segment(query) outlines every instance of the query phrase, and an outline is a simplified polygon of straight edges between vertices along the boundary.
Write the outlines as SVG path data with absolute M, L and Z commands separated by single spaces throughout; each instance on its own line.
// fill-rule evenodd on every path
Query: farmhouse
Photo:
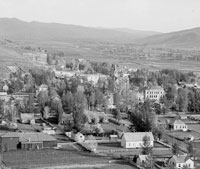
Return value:
M 146 161 L 148 157 L 148 155 L 139 155 L 137 159 L 137 162 L 135 162 L 139 165 L 143 165 Z
M 0 100 L 6 100 L 6 98 L 8 98 L 7 92 L 0 92 Z
M 144 136 L 148 136 L 150 139 L 150 146 L 154 147 L 153 146 L 154 138 L 152 132 L 126 132 L 128 133 L 124 133 L 121 140 L 121 146 L 125 148 L 141 148 L 143 145 L 143 140 Z
M 9 132 L 5 133 L 1 133 L 0 136 L 0 145 L 2 149 L 2 151 L 14 150 L 18 148 L 19 142 L 19 137 L 17 133 L 13 132 Z
M 185 131 L 189 128 L 188 127 L 182 120 L 178 119 L 177 119 L 173 121 L 172 121 L 170 125 L 173 130 L 181 130 Z
M 29 132 L 25 133 L 19 133 L 19 137 L 20 147 L 22 149 L 37 149 L 48 148 L 57 147 L 57 141 L 54 137 L 49 135 L 50 134 L 45 133 L 35 132 Z
M 187 167 L 192 169 L 193 167 L 194 169 L 194 161 L 192 161 L 189 157 L 188 159 L 187 155 L 176 155 L 172 156 L 169 160 L 169 165 L 175 166 L 177 169 L 180 169 L 184 167 L 184 166 L 188 166 Z
M 34 118 L 34 113 L 20 113 L 20 122 L 23 123 L 29 123 L 30 125 L 31 120 L 35 119 Z
M 146 99 L 155 100 L 159 100 L 164 94 L 164 89 L 162 87 L 158 86 L 152 86 L 152 87 L 145 90 L 144 97 Z

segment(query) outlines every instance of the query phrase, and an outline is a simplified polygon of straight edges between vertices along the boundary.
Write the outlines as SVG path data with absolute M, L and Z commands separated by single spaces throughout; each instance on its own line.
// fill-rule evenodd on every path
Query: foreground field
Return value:
M 3 154 L 3 160 L 7 166 L 12 167 L 21 167 L 19 168 L 30 166 L 48 166 L 61 165 L 84 164 L 107 164 L 109 163 L 109 159 L 90 153 L 80 152 L 72 149 L 68 149 L 62 150 L 49 149 L 34 151 L 19 151 L 21 150 L 15 151 L 7 152 Z

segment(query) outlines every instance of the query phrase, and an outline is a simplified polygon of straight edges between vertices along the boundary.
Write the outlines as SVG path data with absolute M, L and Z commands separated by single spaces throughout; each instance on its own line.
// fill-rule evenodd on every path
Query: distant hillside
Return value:
M 164 45 L 178 47 L 200 47 L 200 28 L 194 28 L 192 29 L 191 29 L 180 31 L 170 33 L 160 34 L 144 38 L 145 39 L 139 39 L 137 42 L 141 44 L 154 45 Z
M 156 34 L 161 34 L 161 32 L 149 31 L 144 31 L 136 30 L 125 28 L 114 28 L 113 30 L 124 32 L 129 33 L 139 38 L 144 38 L 149 36 L 158 35 Z
M 114 41 L 121 41 L 132 42 L 136 39 L 146 37 L 146 33 L 145 31 L 143 36 L 142 32 L 144 31 L 139 31 L 134 33 L 125 31 L 117 30 L 102 28 L 95 28 L 79 26 L 62 24 L 54 23 L 29 22 L 25 22 L 14 18 L 0 18 L 0 37 L 5 37 L 9 39 L 16 40 L 53 40 L 64 41 L 72 39 L 79 40 L 87 40 Z

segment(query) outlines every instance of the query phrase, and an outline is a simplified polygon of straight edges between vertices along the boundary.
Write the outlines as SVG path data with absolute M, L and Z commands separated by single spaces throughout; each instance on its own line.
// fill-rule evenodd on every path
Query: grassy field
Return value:
M 6 164 L 7 166 L 14 167 L 18 166 L 22 167 L 24 166 L 39 165 L 44 166 L 65 164 L 69 165 L 74 164 L 101 164 L 108 163 L 109 159 L 99 156 L 95 154 L 83 152 L 80 152 L 76 150 L 68 148 L 67 148 L 63 150 L 47 149 L 34 151 L 19 151 L 21 150 L 16 151 L 12 151 L 3 153 L 3 160 Z
M 186 138 L 190 136 L 193 136 L 195 140 L 196 139 L 200 139 L 200 134 L 194 131 L 189 131 L 185 132 L 181 131 L 171 131 L 167 134 L 179 139 L 184 140 L 184 138 Z

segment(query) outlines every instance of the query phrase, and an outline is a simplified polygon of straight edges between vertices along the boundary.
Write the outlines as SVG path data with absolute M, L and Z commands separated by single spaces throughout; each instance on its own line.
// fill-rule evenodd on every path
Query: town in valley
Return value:
M 2 18 L 0 13 L 0 169 L 24 169 L 28 168 L 49 169 L 175 169 L 200 169 L 200 163 L 200 40 L 200 28 L 184 29 L 178 31 L 165 33 L 148 31 L 135 31 L 130 29 L 120 28 L 85 27 L 81 26 L 33 21 L 29 22 L 14 18 Z M 81 8 L 85 5 L 79 3 L 78 7 Z M 113 6 L 113 13 L 117 10 Z M 95 10 L 99 11 L 97 5 Z

